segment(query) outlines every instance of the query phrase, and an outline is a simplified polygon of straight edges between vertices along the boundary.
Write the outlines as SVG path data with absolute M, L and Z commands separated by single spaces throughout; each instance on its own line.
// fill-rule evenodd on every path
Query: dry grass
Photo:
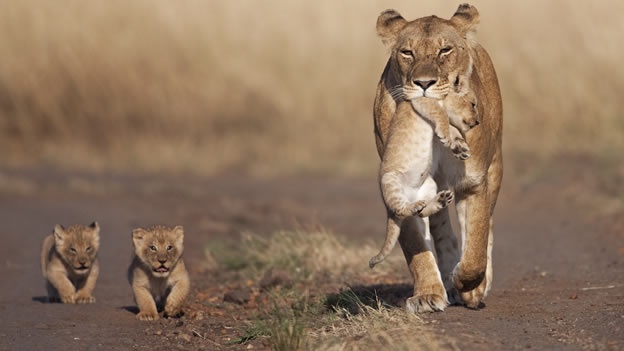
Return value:
M 449 17 L 458 2 L 370 1 L 325 1 L 292 2 L 283 0 L 196 1 L 177 2 L 140 0 L 99 2 L 22 0 L 3 2 L 0 7 L 0 163 L 11 166 L 44 166 L 74 169 L 193 173 L 246 172 L 263 174 L 311 172 L 373 175 L 377 162 L 372 134 L 371 109 L 374 89 L 387 55 L 373 29 L 377 14 L 387 7 L 398 8 L 408 19 L 430 14 Z M 563 153 L 601 155 L 624 146 L 623 92 L 624 72 L 618 68 L 623 51 L 619 43 L 624 31 L 621 16 L 624 4 L 616 1 L 587 2 L 551 1 L 500 2 L 475 1 L 481 13 L 480 39 L 491 55 L 499 73 L 505 104 L 505 146 L 508 159 L 531 157 L 545 160 Z
M 395 306 L 390 306 L 382 300 L 382 296 L 371 299 L 359 289 L 347 289 L 331 295 L 331 290 L 347 281 L 374 281 L 374 275 L 386 275 L 405 269 L 403 257 L 391 256 L 373 272 L 361 263 L 378 250 L 368 243 L 352 244 L 348 245 L 333 234 L 326 231 L 310 232 L 301 231 L 291 232 L 281 231 L 266 237 L 248 234 L 238 246 L 227 248 L 211 246 L 208 250 L 209 266 L 218 267 L 222 271 L 233 270 L 257 282 L 267 269 L 274 267 L 289 273 L 295 282 L 290 289 L 277 289 L 272 291 L 273 309 L 269 311 L 269 316 L 261 315 L 241 340 L 247 340 L 262 336 L 269 338 L 272 350 L 318 350 L 335 351 L 384 349 L 395 350 L 438 350 L 455 348 L 452 337 L 439 341 L 421 318 Z M 319 295 L 328 295 L 321 299 Z

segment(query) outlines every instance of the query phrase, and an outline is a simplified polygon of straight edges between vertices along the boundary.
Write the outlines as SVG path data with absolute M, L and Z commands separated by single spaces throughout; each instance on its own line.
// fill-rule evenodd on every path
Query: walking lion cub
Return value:
M 88 226 L 80 225 L 73 225 L 67 228 L 57 224 L 54 228 L 53 233 L 44 238 L 41 254 L 41 266 L 43 275 L 46 281 L 49 302 L 60 302 L 70 304 L 79 303 L 77 304 L 94 303 L 96 300 L 92 293 L 94 289 L 99 272 L 99 265 L 97 257 L 99 246 L 99 236 L 100 228 L 97 221 Z
M 190 291 L 190 279 L 182 259 L 184 234 L 181 225 L 170 228 L 163 226 L 155 226 L 145 229 L 139 228 L 132 230 L 132 239 L 135 253 L 128 271 L 128 278 L 133 290 L 135 300 L 139 308 L 139 312 L 136 317 L 140 320 L 157 320 L 159 316 L 158 311 L 164 310 L 165 317 L 179 317 L 182 313 L 182 306 Z

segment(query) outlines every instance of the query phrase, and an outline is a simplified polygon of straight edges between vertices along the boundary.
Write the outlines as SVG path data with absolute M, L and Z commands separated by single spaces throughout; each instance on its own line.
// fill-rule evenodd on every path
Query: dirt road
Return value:
M 355 180 L 299 177 L 264 180 L 254 180 L 238 177 L 178 180 L 171 178 L 154 178 L 53 174 L 3 171 L 4 184 L 0 193 L 0 254 L 3 271 L 0 287 L 0 350 L 84 350 L 219 349 L 208 334 L 204 342 L 183 343 L 165 344 L 154 336 L 154 325 L 165 328 L 185 321 L 159 321 L 149 326 L 134 319 L 132 293 L 124 275 L 131 254 L 130 231 L 134 227 L 155 224 L 184 224 L 186 233 L 186 258 L 190 267 L 201 267 L 204 260 L 203 248 L 206 242 L 239 236 L 240 232 L 268 233 L 273 230 L 320 225 L 351 240 L 383 236 L 384 214 L 374 179 Z M 425 316 L 426 322 L 459 349 L 618 350 L 624 349 L 624 238 L 621 215 L 600 216 L 587 212 L 554 181 L 537 182 L 520 187 L 506 179 L 497 208 L 494 257 L 494 286 L 483 310 L 475 311 L 453 306 L 444 312 Z M 96 289 L 97 304 L 82 306 L 42 303 L 45 291 L 39 265 L 39 252 L 42 239 L 56 224 L 88 223 L 97 219 L 102 227 L 101 272 Z M 202 284 L 201 268 L 190 271 L 197 286 Z M 369 253 L 363 253 L 362 262 L 365 269 Z M 244 344 L 230 347 L 244 349 Z

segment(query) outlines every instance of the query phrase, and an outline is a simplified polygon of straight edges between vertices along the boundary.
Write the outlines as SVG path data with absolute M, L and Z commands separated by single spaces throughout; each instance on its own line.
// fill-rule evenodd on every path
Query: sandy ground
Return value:
M 155 224 L 184 224 L 186 233 L 186 259 L 196 288 L 211 283 L 202 270 L 205 246 L 208 242 L 236 238 L 243 231 L 264 234 L 280 229 L 322 226 L 351 240 L 377 238 L 381 245 L 384 229 L 384 212 L 374 179 L 341 179 L 296 177 L 253 180 L 238 176 L 184 180 L 172 178 L 72 175 L 60 173 L 20 172 L 3 170 L 4 186 L 0 187 L 0 261 L 3 271 L 0 287 L 0 350 L 49 350 L 246 349 L 245 345 L 224 346 L 211 331 L 223 329 L 222 320 L 203 319 L 201 337 L 183 327 L 187 320 L 163 320 L 148 324 L 135 321 L 132 294 L 125 275 L 131 252 L 130 232 L 133 227 Z M 555 350 L 624 350 L 624 227 L 621 213 L 602 214 L 588 210 L 563 188 L 577 187 L 580 192 L 591 191 L 573 181 L 563 184 L 557 181 L 523 183 L 507 178 L 498 203 L 495 219 L 494 286 L 483 310 L 475 311 L 460 307 L 450 307 L 444 312 L 424 316 L 426 323 L 457 349 L 509 350 L 520 349 Z M 96 219 L 102 228 L 101 271 L 95 294 L 98 300 L 94 305 L 67 305 L 42 303 L 45 293 L 39 262 L 40 243 L 56 224 L 89 223 Z M 157 337 L 161 331 L 178 327 L 184 331 L 167 338 Z M 372 253 L 362 253 L 364 270 Z M 410 284 L 405 268 L 405 283 Z

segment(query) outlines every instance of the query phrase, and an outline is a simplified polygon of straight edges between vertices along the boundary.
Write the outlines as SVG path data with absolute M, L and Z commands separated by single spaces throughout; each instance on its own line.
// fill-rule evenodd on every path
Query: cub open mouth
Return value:
M 156 272 L 163 273 L 163 272 L 167 272 L 170 270 L 166 267 L 163 266 L 159 267 L 153 270 Z

